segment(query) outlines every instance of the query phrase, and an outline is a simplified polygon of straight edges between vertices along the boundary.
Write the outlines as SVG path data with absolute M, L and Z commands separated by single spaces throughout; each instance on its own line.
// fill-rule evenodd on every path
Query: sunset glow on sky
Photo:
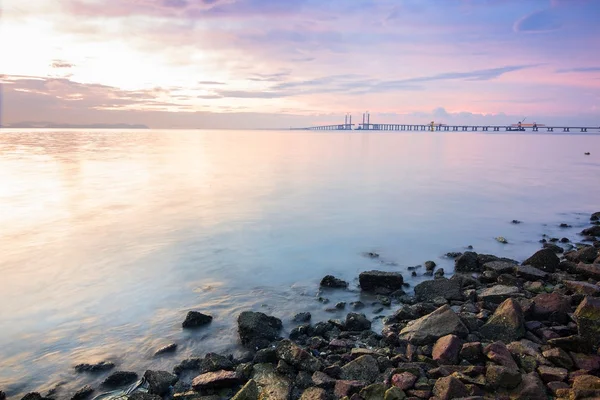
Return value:
M 524 117 L 543 123 L 579 123 L 600 126 L 600 1 L 592 0 L 160 0 L 3 0 L 0 24 L 0 78 L 2 85 L 2 125 L 28 121 L 82 124 L 91 123 L 138 123 L 157 128 L 270 128 L 341 122 L 348 111 L 358 123 L 362 112 L 370 110 L 372 122 L 425 123 L 433 119 L 443 122 L 511 123 Z

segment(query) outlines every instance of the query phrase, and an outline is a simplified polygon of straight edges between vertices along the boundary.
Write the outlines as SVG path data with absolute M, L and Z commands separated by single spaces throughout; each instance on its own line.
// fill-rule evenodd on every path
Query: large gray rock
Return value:
M 497 304 L 501 303 L 507 299 L 513 297 L 522 297 L 523 295 L 520 291 L 518 287 L 514 286 L 496 285 L 489 288 L 483 290 L 478 294 L 479 299 L 487 303 Z
M 468 251 L 456 258 L 455 263 L 455 272 L 481 272 L 482 268 L 479 262 L 477 253 Z
M 344 365 L 342 369 L 340 377 L 344 380 L 354 380 L 372 383 L 376 380 L 379 374 L 379 370 L 377 362 L 375 358 L 369 355 L 364 355 Z
M 282 323 L 280 319 L 258 312 L 245 311 L 240 314 L 238 318 L 238 331 L 242 345 L 250 347 L 256 347 L 263 348 L 267 346 L 270 342 L 279 338 L 279 334 L 282 327 Z
M 543 249 L 538 251 L 522 263 L 524 265 L 529 265 L 542 270 L 546 272 L 553 273 L 558 267 L 560 263 L 560 259 L 556 255 L 551 249 Z
M 444 305 L 431 313 L 414 321 L 399 332 L 399 337 L 417 345 L 432 344 L 441 337 L 451 334 L 464 338 L 469 333 L 468 329 L 456 314 L 448 305 Z
M 483 265 L 484 269 L 494 271 L 500 275 L 503 274 L 508 273 L 512 273 L 514 270 L 516 265 L 515 264 L 511 262 L 501 261 L 491 261 L 493 262 L 488 262 Z
M 300 370 L 312 372 L 320 370 L 323 366 L 320 360 L 289 340 L 283 340 L 278 343 L 276 350 L 278 358 L 295 367 Z
M 390 293 L 403 288 L 403 278 L 401 274 L 396 272 L 390 272 L 373 270 L 371 271 L 366 271 L 359 274 L 359 283 L 362 290 L 367 292 Z
M 569 261 L 575 262 L 592 263 L 595 261 L 598 256 L 598 249 L 592 246 L 585 246 L 579 250 L 570 252 L 565 254 L 565 258 Z
M 431 301 L 437 297 L 443 297 L 447 300 L 457 300 L 459 301 L 464 299 L 461 289 L 460 281 L 456 280 L 450 280 L 446 278 L 439 278 L 432 280 L 423 282 L 415 286 L 415 295 L 418 301 Z
M 515 275 L 520 278 L 530 281 L 535 281 L 542 280 L 542 281 L 546 279 L 549 274 L 537 268 L 533 267 L 529 265 L 523 265 L 521 266 L 516 266 L 515 271 Z
M 487 323 L 480 328 L 479 332 L 482 337 L 489 340 L 494 341 L 500 340 L 506 343 L 518 340 L 524 337 L 526 332 L 523 313 L 519 303 L 510 297 L 502 303 L 488 320 Z
M 144 377 L 148 383 L 149 387 L 148 389 L 149 393 L 154 394 L 161 396 L 165 395 L 170 391 L 170 387 L 176 383 L 179 379 L 177 376 L 165 371 L 157 371 L 147 370 L 144 375 Z

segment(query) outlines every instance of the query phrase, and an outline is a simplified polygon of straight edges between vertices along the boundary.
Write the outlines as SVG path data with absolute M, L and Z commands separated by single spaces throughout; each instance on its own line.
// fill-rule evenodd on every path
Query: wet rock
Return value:
M 485 289 L 478 295 L 479 299 L 487 303 L 499 304 L 509 298 L 517 296 L 522 296 L 518 287 L 514 286 L 495 285 L 495 286 Z
M 401 372 L 403 373 L 394 374 L 391 379 L 391 384 L 396 387 L 404 391 L 413 388 L 414 385 L 418 378 L 417 376 L 410 372 Z
M 536 372 L 531 373 L 525 374 L 522 377 L 522 382 L 515 391 L 517 393 L 514 399 L 517 400 L 547 400 L 546 390 L 543 383 Z
M 346 317 L 345 326 L 346 330 L 351 331 L 362 331 L 371 329 L 371 323 L 364 314 L 353 313 L 349 313 Z
M 364 303 L 360 301 L 354 301 L 356 302 L 351 302 L 350 305 L 352 306 L 353 310 L 359 310 L 365 307 Z
M 582 375 L 576 377 L 573 382 L 573 389 L 584 390 L 600 390 L 600 378 L 592 375 Z
M 565 258 L 569 261 L 576 262 L 576 263 L 580 262 L 587 263 L 593 263 L 598 256 L 598 250 L 592 246 L 585 246 L 579 250 L 570 252 L 565 254 Z
M 122 371 L 117 371 L 110 375 L 101 383 L 105 386 L 114 387 L 122 386 L 130 384 L 134 382 L 138 379 L 138 375 L 134 372 Z
M 234 366 L 232 361 L 226 357 L 215 353 L 207 353 L 204 359 L 200 360 L 199 367 L 200 373 L 213 372 L 221 370 L 233 370 Z
M 259 395 L 258 387 L 255 381 L 251 379 L 236 393 L 232 400 L 257 400 Z
M 162 400 L 162 398 L 161 397 L 157 395 L 144 392 L 135 392 L 128 396 L 128 400 Z M 201 400 L 205 400 L 207 399 L 203 399 Z
M 443 297 L 448 300 L 463 300 L 464 298 L 461 289 L 461 285 L 459 281 L 455 280 L 451 280 L 443 278 L 425 281 L 415 286 L 415 295 L 418 301 L 430 301 L 439 296 Z
M 513 358 L 510 352 L 504 343 L 497 341 L 485 347 L 483 351 L 487 358 L 499 365 L 506 367 L 512 370 L 518 370 L 518 367 Z
M 161 396 L 165 395 L 170 391 L 170 387 L 176 383 L 179 379 L 177 376 L 165 371 L 157 371 L 147 370 L 144 375 L 144 377 L 148 383 L 149 387 L 148 390 L 150 394 L 155 394 Z
M 560 260 L 552 250 L 548 249 L 542 249 L 533 254 L 533 255 L 522 263 L 522 265 L 529 265 L 539 269 L 543 271 L 553 273 L 557 268 L 560 262 Z
M 480 342 L 471 342 L 467 343 L 464 343 L 459 354 L 459 357 L 472 363 L 476 363 L 480 361 L 483 357 L 482 346 Z
M 585 229 L 581 232 L 582 235 L 587 236 L 593 236 L 597 237 L 600 236 L 600 225 L 596 225 L 589 228 Z
M 439 378 L 435 383 L 433 390 L 433 394 L 440 400 L 450 400 L 469 396 L 469 392 L 465 384 L 458 379 L 452 376 L 447 377 Z
M 78 390 L 71 398 L 71 400 L 84 400 L 90 397 L 94 391 L 94 390 L 91 386 L 87 385 L 85 385 L 85 386 Z M 3 400 L 1 395 L 0 400 Z
M 212 321 L 213 317 L 196 311 L 189 311 L 182 325 L 183 328 L 195 328 L 203 326 L 208 324 Z
M 435 270 L 434 276 L 437 278 L 440 278 L 444 276 L 444 272 L 445 273 L 443 268 L 439 268 L 436 272 Z
M 299 323 L 303 323 L 308 322 L 311 320 L 311 313 L 309 312 L 300 312 L 302 313 L 297 313 L 293 318 L 293 322 Z
M 276 350 L 278 358 L 295 367 L 300 370 L 312 372 L 320 370 L 323 366 L 320 360 L 312 355 L 289 340 L 283 340 L 278 343 Z
M 186 359 L 182 361 L 176 366 L 174 367 L 173 372 L 173 373 L 178 375 L 184 372 L 184 371 L 193 370 L 197 370 L 200 368 L 200 364 L 202 360 L 203 359 L 197 358 L 189 358 L 191 359 Z
M 481 272 L 481 267 L 478 260 L 477 253 L 468 251 L 455 259 L 455 272 Z
M 463 254 L 460 252 L 450 252 L 446 253 L 446 255 L 447 258 L 455 259 L 461 256 Z M 434 267 L 435 269 L 435 266 Z
M 107 371 L 114 368 L 115 364 L 113 362 L 104 361 L 93 364 L 89 364 L 85 363 L 83 364 L 79 364 L 74 367 L 75 371 L 79 373 L 88 372 L 94 373 L 97 372 L 102 372 Z
M 590 278 L 596 280 L 600 280 L 600 266 L 596 264 L 583 264 L 581 263 L 576 266 L 575 271 L 578 274 L 580 274 L 587 278 Z
M 426 271 L 433 271 L 437 265 L 436 264 L 434 261 L 427 261 L 424 263 Z
M 279 333 L 282 328 L 282 323 L 280 319 L 258 312 L 245 311 L 240 314 L 238 318 L 238 332 L 243 346 L 258 347 L 265 348 L 268 344 L 268 343 L 279 338 Z
M 564 368 L 544 366 L 539 366 L 538 371 L 539 375 L 545 383 L 556 381 L 565 381 L 568 375 L 568 371 Z
M 494 239 L 500 243 L 505 244 L 509 243 L 508 242 L 508 241 L 505 237 L 501 236 L 499 236 Z
M 590 221 L 600 221 L 600 212 L 596 212 L 592 214 L 590 218 Z
M 273 348 L 266 348 L 258 351 L 256 353 L 254 357 L 252 362 L 255 364 L 271 363 L 272 364 L 276 363 L 278 359 L 276 350 Z
M 543 246 L 544 249 L 549 249 L 553 251 L 554 253 L 561 254 L 564 252 L 564 249 L 561 247 L 555 244 L 551 243 L 544 243 Z
M 370 383 L 374 382 L 379 374 L 379 370 L 376 359 L 369 355 L 364 355 L 344 365 L 341 372 L 341 379 L 346 380 L 364 381 L 365 382 Z
M 527 265 L 522 266 L 517 266 L 515 269 L 515 275 L 520 278 L 531 281 L 545 280 L 549 274 L 537 268 Z
M 594 296 L 600 296 L 600 286 L 586 282 L 580 281 L 571 281 L 567 280 L 563 282 L 567 289 L 574 293 L 578 294 Z
M 341 399 L 346 396 L 351 396 L 354 394 L 358 394 L 366 385 L 366 383 L 361 381 L 345 380 L 338 380 L 335 385 L 334 394 L 335 398 Z
M 156 351 L 154 355 L 157 356 L 169 353 L 171 353 L 175 352 L 177 348 L 177 344 L 173 343 L 162 347 Z
M 236 385 L 240 383 L 240 376 L 234 371 L 230 371 L 220 370 L 222 371 L 209 372 L 199 375 L 193 379 L 192 383 L 192 387 L 197 391 L 208 389 L 222 388 L 227 387 L 231 387 Z
M 557 293 L 543 293 L 536 296 L 533 300 L 533 317 L 538 320 L 549 320 L 553 322 L 566 323 L 569 321 L 568 313 L 571 311 L 570 303 L 570 299 Z
M 468 329 L 456 314 L 449 306 L 445 305 L 431 313 L 414 321 L 400 332 L 399 337 L 417 345 L 431 344 L 441 337 L 451 334 L 461 337 L 465 337 L 469 333 Z
M 500 261 L 490 261 L 492 262 L 488 262 L 483 265 L 484 270 L 487 270 L 494 271 L 498 274 L 512 273 L 514 270 L 516 265 L 510 262 Z
M 543 356 L 555 365 L 562 368 L 571 369 L 573 366 L 573 361 L 567 352 L 559 348 L 552 348 L 542 352 Z
M 514 224 L 521 224 L 522 222 L 523 221 L 516 220 L 512 220 L 511 223 Z
M 590 343 L 596 348 L 600 345 L 600 299 L 588 296 L 587 295 L 577 308 L 574 314 L 577 324 L 579 335 Z
M 516 387 L 521 383 L 522 377 L 520 372 L 516 369 L 508 368 L 504 366 L 494 365 L 489 365 L 486 370 L 486 380 L 489 386 L 494 389 L 499 388 L 503 388 L 512 389 Z
M 400 289 L 402 289 L 403 282 L 403 278 L 401 274 L 396 272 L 390 272 L 373 270 L 360 273 L 359 278 L 359 283 L 362 290 L 369 292 L 375 292 L 383 294 L 390 293 Z
M 327 400 L 328 398 L 327 393 L 325 390 L 321 388 L 312 387 L 305 390 L 300 398 L 300 400 Z
M 432 354 L 432 358 L 440 364 L 455 364 L 458 362 L 458 358 L 462 345 L 462 340 L 458 337 L 454 335 L 447 335 L 437 340 L 433 347 Z
M 502 303 L 496 310 L 487 323 L 480 328 L 479 332 L 482 337 L 493 341 L 500 340 L 508 343 L 523 338 L 525 334 L 524 318 L 522 309 L 518 302 L 511 298 L 509 298 Z
M 328 275 L 321 279 L 320 285 L 321 287 L 334 288 L 347 288 L 349 284 L 345 281 L 337 278 L 331 275 Z

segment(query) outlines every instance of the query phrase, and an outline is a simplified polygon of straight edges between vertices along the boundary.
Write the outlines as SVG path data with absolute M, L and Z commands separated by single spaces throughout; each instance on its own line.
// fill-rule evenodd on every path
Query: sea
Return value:
M 474 251 L 523 260 L 540 248 L 543 235 L 579 240 L 592 212 L 600 211 L 600 135 L 591 133 L 462 132 L 151 130 L 0 130 L 0 135 L 0 389 L 15 399 L 30 391 L 45 392 L 58 386 L 58 399 L 87 384 L 95 386 L 107 375 L 77 375 L 73 365 L 105 360 L 117 363 L 117 369 L 142 373 L 147 369 L 170 370 L 184 358 L 212 352 L 241 356 L 235 318 L 244 310 L 260 311 L 283 319 L 285 336 L 295 325 L 291 320 L 296 313 L 310 311 L 314 321 L 344 318 L 349 309 L 331 310 L 336 303 L 361 300 L 367 306 L 362 310 L 379 330 L 382 316 L 392 314 L 397 304 L 380 311 L 375 298 L 359 293 L 357 276 L 372 269 L 401 272 L 411 287 L 426 279 L 420 267 L 415 278 L 409 269 L 432 259 L 450 277 L 454 262 L 444 254 L 472 246 Z M 195 330 L 183 330 L 181 324 L 190 309 L 213 315 L 211 325 Z M 351 283 L 348 290 L 319 290 L 319 281 L 328 273 Z M 169 343 L 179 344 L 176 354 L 154 358 L 154 351 Z M 366 252 L 378 252 L 379 258 L 364 257 Z M 509 243 L 498 243 L 499 235 Z

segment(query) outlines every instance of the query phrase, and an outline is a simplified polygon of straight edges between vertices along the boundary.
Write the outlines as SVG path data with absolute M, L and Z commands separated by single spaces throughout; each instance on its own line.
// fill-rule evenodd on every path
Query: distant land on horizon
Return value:
M 48 129 L 150 129 L 147 125 L 141 124 L 130 124 L 120 123 L 108 124 L 104 123 L 88 124 L 68 124 L 62 123 L 40 122 L 17 122 L 19 123 L 7 124 L 1 128 L 29 128 L 33 129 L 37 128 Z

